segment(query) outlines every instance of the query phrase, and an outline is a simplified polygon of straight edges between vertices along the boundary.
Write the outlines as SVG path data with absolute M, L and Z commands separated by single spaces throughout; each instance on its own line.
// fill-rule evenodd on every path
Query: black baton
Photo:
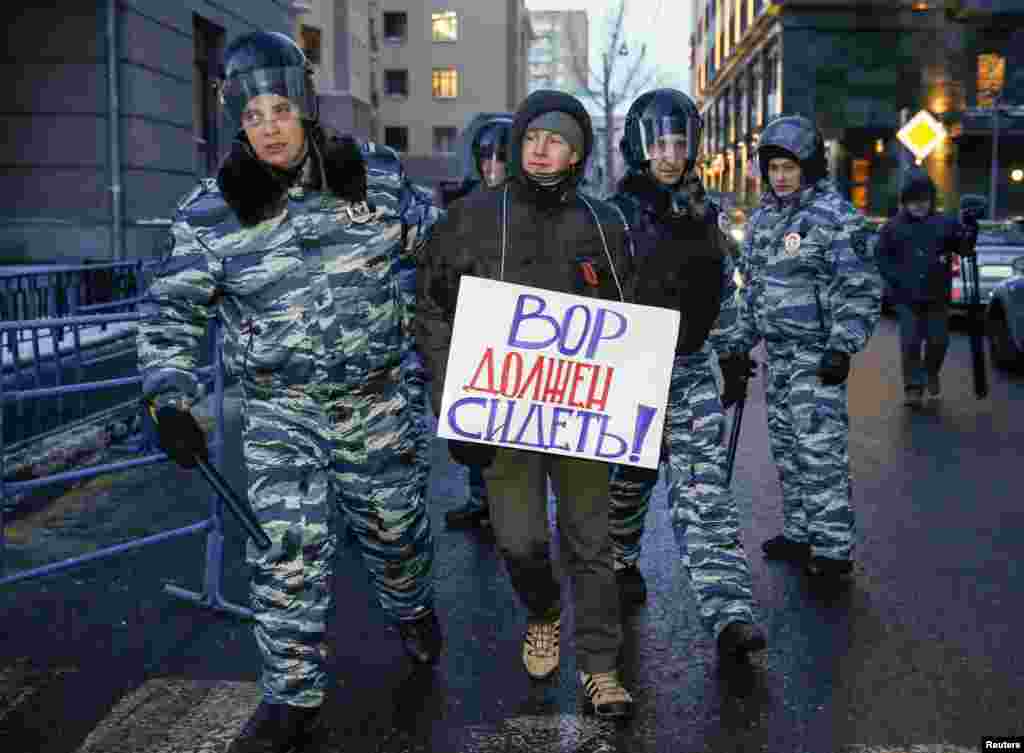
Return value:
M 184 467 L 189 468 L 197 466 L 209 484 L 226 504 L 258 549 L 265 551 L 271 548 L 272 543 L 249 504 L 238 495 L 215 467 L 208 462 L 205 436 L 192 414 L 165 406 L 156 412 L 150 403 L 149 412 L 155 422 L 161 447 L 170 457 Z
M 969 334 L 972 357 L 972 370 L 974 391 L 977 399 L 984 399 L 989 393 L 984 340 L 984 305 L 981 300 L 977 256 L 974 254 L 966 258 L 961 258 L 961 277 L 964 283 L 967 283 L 966 274 L 970 270 L 970 285 L 964 284 L 964 293 L 968 295 L 970 299 L 968 306 L 969 314 Z
M 727 469 L 725 485 L 728 487 L 731 483 L 735 461 L 746 398 L 746 397 L 737 402 L 734 409 L 727 453 Z

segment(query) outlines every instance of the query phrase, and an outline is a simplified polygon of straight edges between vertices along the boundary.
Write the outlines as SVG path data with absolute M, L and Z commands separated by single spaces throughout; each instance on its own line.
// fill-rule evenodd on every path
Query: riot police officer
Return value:
M 486 190 L 496 189 L 505 182 L 509 132 L 513 121 L 511 114 L 477 116 L 468 128 L 465 141 L 470 151 L 469 155 L 465 157 L 467 172 L 462 187 L 467 193 L 481 185 Z M 489 527 L 490 521 L 486 484 L 481 466 L 468 464 L 469 478 L 469 492 L 466 504 L 445 513 L 446 524 L 450 528 Z M 449 204 L 465 194 L 458 191 L 447 198 Z
M 767 397 L 769 437 L 782 488 L 783 532 L 762 544 L 766 557 L 803 564 L 808 574 L 833 580 L 851 573 L 855 526 L 849 466 L 847 384 L 852 357 L 865 347 L 880 317 L 881 282 L 868 248 L 870 232 L 861 213 L 839 194 L 828 176 L 824 140 L 813 122 L 800 115 L 780 115 L 767 124 L 758 142 L 757 160 L 766 189 L 749 222 L 739 267 L 745 283 L 741 290 L 740 316 L 728 349 L 742 356 L 763 339 L 768 354 Z
M 420 664 L 436 662 L 442 638 L 433 607 L 433 543 L 424 501 L 424 478 L 414 461 L 418 430 L 401 364 L 409 334 L 392 258 L 401 254 L 400 186 L 383 170 L 368 171 L 357 142 L 332 132 L 320 122 L 310 68 L 301 50 L 282 33 L 253 32 L 236 39 L 226 50 L 222 102 L 237 135 L 215 179 L 206 179 L 180 203 L 172 226 L 173 248 L 153 281 L 137 335 L 144 396 L 157 406 L 187 411 L 201 393 L 194 362 L 198 339 L 212 315 L 223 319 L 225 361 L 243 388 L 243 438 L 251 504 L 273 544 L 267 552 L 248 549 L 255 638 L 262 657 L 262 703 L 229 748 L 230 753 L 269 753 L 301 747 L 309 738 L 327 687 L 327 619 L 334 605 L 330 579 L 340 517 L 345 516 L 359 540 L 382 607 L 398 623 L 405 650 Z
M 673 530 L 698 601 L 702 622 L 716 639 L 720 655 L 739 659 L 766 646 L 765 636 L 754 624 L 750 568 L 740 538 L 737 506 L 727 483 L 723 408 L 712 367 L 712 353 L 735 319 L 733 263 L 728 241 L 719 223 L 719 208 L 705 193 L 699 177 L 694 173 L 702 122 L 693 100 L 675 89 L 660 89 L 642 94 L 627 112 L 624 136 L 619 145 L 629 169 L 611 200 L 626 215 L 636 259 L 635 303 L 674 309 L 681 314 L 668 399 L 665 433 L 669 487 L 668 499 Z M 614 467 L 610 488 L 610 532 L 616 556 L 616 575 L 627 601 L 642 601 L 646 589 L 637 565 L 645 516 L 658 473 L 625 466 Z M 746 375 L 730 369 L 725 391 L 730 404 L 744 395 Z

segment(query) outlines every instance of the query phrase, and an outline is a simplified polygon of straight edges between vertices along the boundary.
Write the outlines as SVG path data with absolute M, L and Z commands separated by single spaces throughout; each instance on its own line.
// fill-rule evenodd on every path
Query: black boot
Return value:
M 435 613 L 432 611 L 416 620 L 399 622 L 399 629 L 405 650 L 414 661 L 424 665 L 437 663 L 442 649 L 443 641 L 440 625 Z
M 808 575 L 825 579 L 834 580 L 841 580 L 843 577 L 852 573 L 853 567 L 852 561 L 844 559 L 837 559 L 820 556 L 814 556 L 807 562 L 805 570 Z
M 717 649 L 720 657 L 736 660 L 744 660 L 749 653 L 762 650 L 766 647 L 767 643 L 764 634 L 757 626 L 746 622 L 736 621 L 728 624 L 719 636 L 717 642 Z
M 614 570 L 619 590 L 620 600 L 624 606 L 638 606 L 646 603 L 647 589 L 644 577 L 638 567 L 634 564 L 621 569 Z
M 447 528 L 456 529 L 475 528 L 486 527 L 490 525 L 489 509 L 485 506 L 482 508 L 478 508 L 469 501 L 464 506 L 456 508 L 450 511 L 446 512 L 445 517 Z
M 811 548 L 809 544 L 794 541 L 781 534 L 766 541 L 761 546 L 767 560 L 782 560 L 797 564 L 804 564 L 811 558 Z
M 302 707 L 283 704 L 273 704 L 262 701 L 236 738 L 231 743 L 225 753 L 289 753 L 300 750 L 310 742 L 315 721 L 320 711 L 320 707 Z

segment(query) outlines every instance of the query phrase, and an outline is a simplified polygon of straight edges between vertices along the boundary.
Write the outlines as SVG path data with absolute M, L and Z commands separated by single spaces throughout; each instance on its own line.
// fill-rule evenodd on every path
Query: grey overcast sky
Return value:
M 636 54 L 643 43 L 648 44 L 647 60 L 667 77 L 666 84 L 690 93 L 689 44 L 693 0 L 626 0 L 626 11 L 624 23 L 625 38 L 632 54 Z M 613 15 L 618 6 L 617 0 L 526 0 L 527 10 L 584 10 L 588 13 L 590 36 L 589 44 L 592 69 L 597 69 L 610 34 Z M 621 111 L 628 109 L 628 103 Z

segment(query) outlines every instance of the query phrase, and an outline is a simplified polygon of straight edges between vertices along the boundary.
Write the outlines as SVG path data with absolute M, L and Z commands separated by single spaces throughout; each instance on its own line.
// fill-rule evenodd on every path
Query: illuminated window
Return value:
M 441 11 L 432 13 L 432 38 L 434 42 L 452 42 L 457 41 L 457 15 L 455 11 Z
M 318 65 L 321 63 L 321 30 L 315 27 L 306 25 L 302 25 L 300 31 L 300 45 L 309 62 Z
M 433 69 L 432 76 L 432 87 L 433 97 L 443 99 L 454 98 L 458 96 L 458 72 L 453 68 Z
M 868 203 L 868 183 L 870 179 L 870 162 L 866 159 L 853 159 L 851 167 L 851 201 L 858 210 L 866 211 Z
M 1005 58 L 995 53 L 986 53 L 977 56 L 977 106 L 982 107 L 993 107 L 996 98 L 1002 91 L 1005 81 Z

